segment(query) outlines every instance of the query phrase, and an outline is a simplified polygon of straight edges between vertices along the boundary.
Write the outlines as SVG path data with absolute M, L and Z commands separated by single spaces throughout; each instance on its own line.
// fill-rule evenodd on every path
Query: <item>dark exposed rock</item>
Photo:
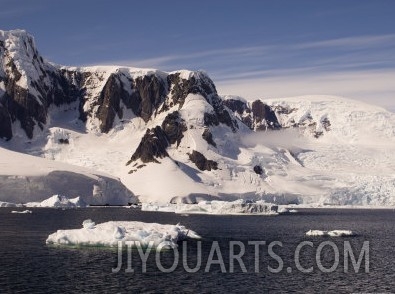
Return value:
M 214 84 L 211 79 L 202 73 L 198 72 L 197 75 L 197 79 L 195 76 L 191 76 L 189 79 L 183 79 L 180 77 L 180 73 L 176 73 L 168 75 L 167 79 L 169 87 L 168 91 L 171 91 L 172 100 L 170 106 L 178 104 L 180 109 L 182 107 L 188 94 L 201 94 L 206 100 L 209 95 L 216 94 L 216 90 Z
M 98 106 L 97 116 L 100 121 L 100 128 L 101 132 L 107 133 L 112 128 L 113 124 L 116 114 L 122 119 L 122 113 L 120 107 L 120 99 L 123 93 L 120 83 L 116 76 L 113 73 L 109 78 L 104 87 L 99 97 L 98 101 L 99 107 Z
M 255 165 L 253 169 L 255 173 L 261 175 L 263 174 L 263 170 L 261 166 L 259 165 Z
M 214 142 L 212 134 L 208 128 L 205 128 L 205 129 L 202 135 L 203 139 L 207 141 L 207 143 L 213 145 L 211 146 L 217 147 L 215 141 Z
M 261 100 L 257 100 L 252 103 L 250 109 L 247 103 L 238 99 L 227 99 L 222 102 L 247 126 L 253 130 L 266 130 L 268 129 L 273 130 L 280 129 L 281 127 L 280 123 L 279 123 L 275 113 L 271 107 L 265 104 Z
M 264 130 L 271 129 L 273 130 L 282 128 L 278 121 L 274 111 L 269 106 L 265 104 L 261 101 L 257 100 L 252 103 L 251 107 L 251 111 L 253 115 L 253 119 L 255 126 L 256 130 Z
M 159 77 L 155 75 L 148 75 L 150 76 L 138 77 L 135 81 L 134 90 L 128 104 L 130 105 L 136 115 L 140 116 L 146 123 L 151 117 L 157 111 L 159 106 L 163 101 L 167 93 L 166 90 L 164 81 Z
M 139 145 L 128 164 L 138 159 L 145 163 L 148 162 L 153 162 L 158 163 L 158 160 L 155 158 L 161 158 L 169 156 L 166 150 L 171 144 L 177 143 L 177 148 L 180 143 L 183 136 L 183 132 L 187 130 L 185 123 L 181 118 L 178 112 L 176 111 L 168 115 L 167 115 L 162 124 L 162 126 L 157 126 L 152 129 L 148 129 L 146 133 L 142 139 Z
M 38 102 L 37 98 L 30 94 L 27 90 L 17 86 L 15 82 L 9 82 L 6 86 L 6 93 L 7 107 L 12 121 L 19 120 L 21 125 L 22 129 L 24 129 L 28 137 L 28 138 L 32 138 L 34 129 L 36 122 L 40 123 L 41 125 L 46 123 L 47 112 L 47 108 L 43 103 Z
M 201 153 L 195 150 L 191 153 L 193 154 L 187 154 L 189 155 L 189 159 L 196 165 L 198 169 L 203 171 L 205 170 L 209 171 L 218 169 L 218 163 L 214 161 L 210 160 L 209 160 Z
M 285 114 L 287 115 L 297 110 L 298 109 L 287 107 L 286 107 L 279 105 L 275 105 L 273 108 L 275 112 L 276 113 L 281 114 Z
M 325 117 L 321 119 L 321 123 L 325 130 L 326 131 L 330 131 L 331 124 L 328 118 L 326 117 Z
M 219 125 L 219 121 L 217 116 L 213 113 L 206 113 L 208 112 L 204 113 L 204 119 L 203 117 L 204 125 L 207 126 L 215 126 Z
M 320 137 L 324 134 L 323 133 L 322 131 L 314 131 L 313 134 L 314 137 L 318 139 Z
M 235 132 L 237 128 L 237 123 L 230 115 L 224 106 L 221 98 L 217 94 L 215 86 L 212 80 L 205 74 L 201 72 L 197 72 L 188 79 L 184 79 L 180 77 L 180 73 L 176 73 L 168 75 L 167 79 L 170 95 L 171 93 L 171 101 L 167 101 L 162 108 L 163 111 L 175 105 L 179 105 L 181 109 L 188 94 L 200 94 L 209 104 L 213 106 L 215 112 L 214 117 L 208 117 L 204 119 L 206 126 L 215 125 L 222 123 L 228 125 Z
M 12 134 L 11 119 L 7 110 L 7 109 L 0 104 L 0 138 L 6 138 L 4 139 L 9 140 L 12 138 Z
M 239 113 L 237 114 L 242 115 L 245 111 L 249 112 L 250 111 L 246 103 L 246 102 L 236 99 L 228 99 L 223 101 L 224 105 L 234 112 Z
M 187 131 L 187 127 L 185 123 L 181 118 L 179 114 L 180 113 L 176 111 L 172 113 L 167 115 L 162 124 L 162 128 L 170 144 L 174 144 L 177 143 L 177 147 L 178 147 L 183 137 L 183 132 Z
M 130 162 L 129 160 L 128 164 L 136 160 L 139 159 L 144 163 L 152 162 L 159 163 L 156 158 L 163 158 L 169 156 L 166 149 L 169 145 L 167 140 L 166 135 L 159 125 L 152 129 L 147 129 L 147 130 L 135 152 L 132 156 Z
M 216 108 L 215 109 L 216 113 L 218 117 L 218 121 L 228 126 L 232 129 L 233 132 L 237 132 L 236 131 L 238 127 L 236 120 L 234 120 L 226 109 L 222 105 Z
M 231 128 L 233 132 L 236 132 L 238 126 L 236 120 L 233 119 L 229 113 L 223 106 L 224 105 L 221 105 L 216 108 L 213 109 L 215 109 L 215 113 L 204 113 L 204 119 L 203 117 L 204 125 L 207 126 L 217 126 L 221 123 L 225 124 Z

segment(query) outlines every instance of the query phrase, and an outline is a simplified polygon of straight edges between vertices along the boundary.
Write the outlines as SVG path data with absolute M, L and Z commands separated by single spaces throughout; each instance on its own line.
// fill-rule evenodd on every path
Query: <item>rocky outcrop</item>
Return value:
M 147 129 L 147 130 L 131 159 L 128 164 L 139 159 L 144 163 L 152 162 L 159 163 L 158 158 L 163 158 L 169 156 L 166 150 L 169 144 L 166 135 L 160 126 L 155 126 L 157 127 L 151 129 Z
M 217 146 L 213 138 L 213 137 L 212 133 L 211 133 L 209 128 L 205 128 L 203 132 L 202 137 L 207 143 L 215 147 L 217 147 Z
M 3 139 L 9 140 L 12 138 L 12 134 L 11 119 L 7 110 L 7 109 L 0 104 L 0 138 L 5 138 Z
M 198 169 L 202 171 L 207 170 L 207 171 L 216 170 L 218 169 L 218 163 L 212 160 L 208 160 L 203 154 L 195 150 L 190 154 L 187 155 L 189 155 L 189 159 L 195 164 Z
M 237 117 L 247 126 L 251 129 L 256 131 L 267 130 L 276 130 L 282 128 L 277 118 L 274 110 L 269 106 L 265 104 L 260 100 L 253 101 L 250 105 L 245 101 L 238 99 L 234 99 L 230 98 L 224 100 L 224 105 L 226 105 L 234 114 Z
M 252 118 L 255 130 L 265 130 L 269 129 L 273 130 L 280 129 L 281 127 L 274 112 L 270 107 L 259 100 L 255 100 L 251 105 L 251 112 L 253 116 Z
M 246 113 L 250 113 L 251 111 L 248 107 L 246 102 L 239 99 L 227 99 L 223 101 L 224 105 L 230 109 L 234 112 L 240 115 L 243 115 L 246 111 Z
M 139 77 L 134 81 L 133 86 L 133 92 L 129 101 L 130 101 L 133 110 L 136 115 L 139 116 L 146 122 L 150 119 L 153 114 L 156 114 L 167 93 L 164 81 L 159 77 L 155 75 L 146 75 L 143 77 Z
M 222 123 L 230 127 L 235 132 L 238 126 L 236 121 L 232 117 L 224 106 L 223 101 L 218 95 L 213 81 L 204 73 L 199 71 L 190 74 L 190 75 L 187 79 L 181 77 L 181 73 L 172 73 L 167 77 L 169 88 L 170 98 L 164 105 L 163 109 L 167 109 L 175 105 L 179 105 L 179 109 L 183 107 L 186 97 L 190 94 L 199 94 L 203 96 L 209 104 L 213 106 L 214 113 L 204 113 L 204 122 L 206 126 L 215 126 Z
M 166 150 L 170 145 L 175 144 L 179 145 L 183 137 L 183 133 L 187 130 L 185 123 L 181 118 L 178 112 L 174 112 L 166 116 L 161 126 L 156 126 L 155 128 L 147 130 L 139 145 L 128 164 L 139 159 L 144 163 L 152 162 L 159 163 L 158 158 L 163 158 L 169 156 Z
M 261 166 L 259 165 L 255 165 L 253 169 L 256 174 L 261 175 L 263 174 L 263 170 Z
M 178 147 L 184 135 L 183 134 L 187 129 L 187 127 L 185 123 L 181 118 L 179 114 L 180 113 L 176 111 L 166 116 L 161 126 L 163 131 L 165 134 L 167 139 L 170 144 L 174 144 L 176 143 Z
M 168 75 L 167 79 L 169 87 L 169 91 L 171 95 L 171 98 L 169 103 L 169 107 L 172 107 L 174 105 L 179 105 L 179 108 L 183 108 L 182 107 L 188 94 L 201 94 L 207 101 L 211 95 L 215 95 L 217 94 L 215 86 L 211 79 L 205 74 L 201 72 L 197 72 L 193 73 L 187 78 L 183 78 L 180 73 L 176 72 Z
M 116 76 L 112 74 L 106 83 L 101 93 L 97 102 L 98 106 L 97 117 L 100 121 L 100 128 L 101 132 L 106 133 L 112 128 L 115 117 L 117 115 L 122 119 L 122 112 L 120 108 L 120 100 L 125 92 L 120 86 L 120 83 Z

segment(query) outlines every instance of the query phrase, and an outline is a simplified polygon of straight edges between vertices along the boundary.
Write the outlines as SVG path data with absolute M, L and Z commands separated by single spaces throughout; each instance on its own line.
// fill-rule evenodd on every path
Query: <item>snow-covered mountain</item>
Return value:
M 81 68 L 57 66 L 43 59 L 35 47 L 33 38 L 24 31 L 0 32 L 0 137 L 5 138 L 0 141 L 2 185 L 13 186 L 11 177 L 26 177 L 25 171 L 54 163 L 53 171 L 69 171 L 74 168 L 81 177 L 100 174 L 104 182 L 124 186 L 130 191 L 120 196 L 124 200 L 135 194 L 142 202 L 196 202 L 200 200 L 218 198 L 232 200 L 240 198 L 261 199 L 278 203 L 316 203 L 378 205 L 395 205 L 395 115 L 378 107 L 336 97 L 321 96 L 249 101 L 233 96 L 219 96 L 212 81 L 205 72 L 177 71 L 168 73 L 156 70 L 106 66 Z M 47 191 L 33 196 L 26 192 L 17 201 L 40 201 L 54 194 L 61 194 L 70 197 L 80 196 L 78 191 Z M 16 153 L 11 154 L 4 148 L 36 156 L 17 154 L 25 158 L 18 163 L 19 168 L 14 168 L 13 159 Z M 0 201 L 12 201 L 12 195 L 1 188 Z M 105 203 L 113 203 L 109 187 Z M 87 204 L 95 193 L 85 191 Z

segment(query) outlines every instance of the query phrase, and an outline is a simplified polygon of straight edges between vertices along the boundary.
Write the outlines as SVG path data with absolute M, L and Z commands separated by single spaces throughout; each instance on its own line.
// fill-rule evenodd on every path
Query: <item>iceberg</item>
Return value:
M 63 208 L 70 208 L 85 207 L 88 205 L 79 197 L 78 197 L 70 199 L 64 196 L 60 195 L 53 195 L 53 196 L 41 202 L 29 202 L 24 205 L 27 207 L 42 207 Z
M 274 204 L 261 201 L 252 202 L 241 199 L 234 201 L 219 201 L 215 200 L 211 201 L 202 201 L 197 204 L 190 204 L 182 203 L 161 205 L 148 203 L 142 203 L 142 211 L 149 211 L 172 212 L 180 214 L 190 213 L 203 214 L 237 215 L 239 214 L 256 215 L 278 215 L 278 206 Z
M 335 237 L 352 236 L 356 236 L 356 235 L 353 231 L 349 230 L 334 230 L 330 231 L 316 230 L 310 230 L 305 234 L 308 236 L 326 236 Z
M 18 204 L 9 202 L 4 202 L 0 201 L 0 207 L 20 207 L 24 206 L 22 204 Z
M 30 214 L 33 212 L 30 210 L 25 210 L 23 211 L 11 211 L 11 213 L 24 214 Z
M 147 246 L 152 240 L 155 247 L 164 242 L 177 246 L 177 242 L 190 238 L 200 239 L 200 237 L 197 233 L 181 225 L 166 225 L 154 223 L 147 223 L 135 221 L 111 221 L 99 224 L 95 224 L 91 219 L 83 221 L 83 228 L 79 229 L 61 230 L 49 235 L 46 241 L 47 244 L 52 245 L 85 246 L 107 246 L 112 247 L 117 246 L 119 241 L 139 241 L 142 247 Z

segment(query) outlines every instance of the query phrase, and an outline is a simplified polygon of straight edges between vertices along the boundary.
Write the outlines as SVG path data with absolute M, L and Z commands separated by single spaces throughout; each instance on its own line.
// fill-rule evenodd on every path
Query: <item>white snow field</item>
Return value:
M 277 207 L 279 206 L 261 201 L 253 202 L 247 202 L 242 199 L 234 201 L 202 201 L 197 204 L 192 204 L 182 203 L 161 205 L 146 203 L 142 203 L 142 211 L 151 211 L 172 212 L 180 214 L 216 214 L 241 215 L 239 214 L 248 215 L 278 215 Z
M 227 200 L 231 201 L 241 198 L 267 201 L 279 204 L 297 203 L 310 204 L 395 206 L 395 115 L 378 107 L 335 97 L 302 97 L 267 101 L 273 105 L 279 104 L 296 110 L 292 113 L 294 121 L 301 121 L 310 115 L 315 123 L 316 132 L 321 130 L 323 118 L 327 118 L 331 123 L 329 131 L 323 130 L 323 135 L 318 139 L 313 137 L 311 128 L 295 130 L 288 129 L 283 131 L 254 133 L 241 125 L 239 132 L 233 134 L 227 126 L 219 125 L 210 128 L 217 146 L 215 148 L 202 139 L 203 125 L 203 112 L 210 107 L 200 95 L 189 95 L 180 112 L 187 125 L 193 124 L 195 128 L 188 128 L 178 148 L 174 146 L 168 148 L 169 158 L 160 159 L 160 164 L 150 162 L 144 167 L 129 174 L 132 167 L 124 165 L 137 146 L 146 128 L 161 124 L 164 116 L 159 115 L 145 125 L 139 118 L 132 118 L 129 122 L 121 124 L 108 134 L 83 134 L 69 130 L 61 130 L 57 127 L 50 128 L 46 144 L 41 147 L 42 155 L 49 158 L 106 172 L 120 178 L 122 182 L 144 202 L 156 202 L 160 203 L 179 202 L 196 203 L 203 200 Z M 218 162 L 219 170 L 199 171 L 189 159 L 187 153 L 194 149 L 204 154 L 207 158 Z M 61 131 L 68 132 L 71 143 L 67 146 L 60 146 L 53 143 L 54 134 Z M 262 165 L 264 172 L 263 176 L 256 174 L 253 170 L 254 165 Z
M 333 230 L 329 231 L 315 230 L 310 230 L 305 234 L 308 236 L 322 236 L 339 237 L 352 236 L 356 236 L 356 233 L 350 230 Z
M 48 236 L 46 243 L 56 245 L 91 246 L 108 246 L 112 247 L 118 245 L 118 241 L 139 241 L 142 247 L 148 246 L 152 240 L 155 247 L 164 242 L 168 242 L 173 246 L 177 246 L 177 242 L 190 238 L 194 238 L 199 239 L 200 237 L 197 233 L 180 225 L 165 225 L 154 223 L 148 223 L 133 221 L 112 221 L 99 224 L 96 224 L 90 220 L 84 220 L 82 229 L 60 230 Z
M 269 104 L 287 107 L 293 111 L 285 117 L 279 114 L 279 120 L 285 125 L 311 118 L 311 127 L 279 131 L 254 133 L 239 123 L 241 129 L 234 134 L 229 127 L 222 125 L 209 127 L 217 146 L 210 146 L 201 136 L 204 128 L 202 111 L 208 111 L 210 106 L 202 96 L 190 94 L 180 112 L 187 125 L 195 125 L 186 131 L 179 147 L 172 146 L 168 148 L 169 158 L 160 159 L 160 164 L 151 163 L 130 173 L 133 167 L 126 165 L 146 130 L 162 123 L 166 113 L 159 115 L 145 124 L 140 118 L 132 117 L 121 122 L 107 134 L 98 134 L 91 125 L 91 132 L 80 125 L 72 106 L 52 110 L 52 120 L 45 130 L 29 141 L 21 130 L 12 141 L 1 143 L 7 148 L 40 156 L 46 159 L 24 155 L 0 148 L 0 180 L 3 184 L 1 201 L 18 202 L 41 201 L 55 194 L 61 194 L 71 198 L 79 196 L 88 204 L 122 204 L 132 202 L 118 183 L 117 178 L 142 202 L 162 204 L 172 202 L 196 203 L 206 200 L 224 200 L 233 201 L 240 198 L 258 200 L 279 204 L 341 205 L 370 206 L 395 206 L 395 115 L 379 107 L 337 97 L 322 96 L 289 98 L 264 101 Z M 192 150 L 196 150 L 204 154 L 207 158 L 218 162 L 219 170 L 199 171 L 186 154 Z M 54 186 L 45 188 L 48 192 L 42 193 L 44 178 L 54 178 Z M 262 165 L 264 175 L 257 175 L 253 170 L 254 165 Z M 57 144 L 59 136 L 67 137 L 70 144 Z M 323 129 L 322 122 L 326 118 L 331 122 L 328 130 Z M 312 135 L 312 131 L 322 131 L 323 135 L 317 139 Z M 69 187 L 82 189 L 84 193 L 71 192 Z M 103 195 L 104 200 L 98 201 L 97 194 Z M 66 185 L 60 179 L 70 179 Z M 59 112 L 68 113 L 60 117 Z
M 53 196 L 47 199 L 40 202 L 29 202 L 24 205 L 27 207 L 37 207 L 58 208 L 70 208 L 85 207 L 88 205 L 80 198 L 82 197 L 78 197 L 70 199 L 65 196 L 59 195 L 53 195 Z

